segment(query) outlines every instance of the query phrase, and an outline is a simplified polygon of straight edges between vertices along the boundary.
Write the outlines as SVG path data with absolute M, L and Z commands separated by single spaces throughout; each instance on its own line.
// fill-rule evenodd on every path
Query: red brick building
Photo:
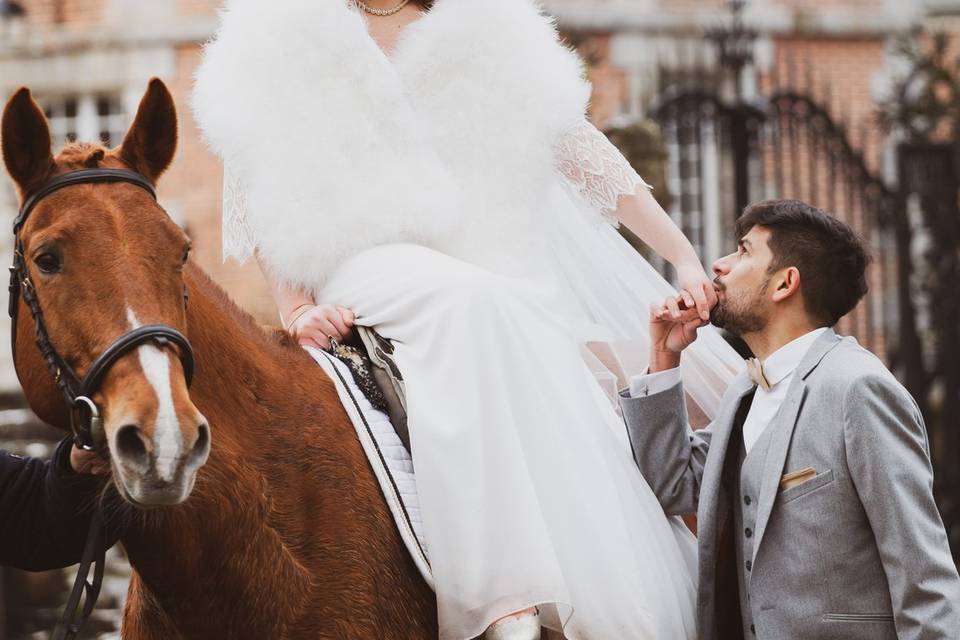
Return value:
M 195 258 L 243 306 L 267 323 L 276 321 L 273 306 L 256 266 L 221 262 L 220 245 L 221 166 L 200 141 L 188 104 L 193 71 L 199 60 L 201 43 L 213 33 L 219 0 L 20 0 L 0 3 L 6 16 L 0 25 L 0 92 L 7 95 L 19 85 L 28 85 L 49 114 L 57 145 L 67 139 L 101 139 L 111 145 L 117 144 L 151 75 L 161 76 L 172 89 L 181 115 L 180 147 L 175 164 L 160 184 L 160 197 L 166 208 L 194 236 Z M 790 64 L 812 69 L 816 88 L 833 86 L 830 103 L 848 119 L 855 142 L 866 148 L 869 162 L 877 165 L 881 142 L 870 125 L 875 98 L 885 90 L 898 66 L 890 51 L 893 36 L 915 25 L 939 22 L 956 31 L 960 1 L 948 0 L 905 2 L 898 0 L 754 0 L 746 5 L 746 20 L 760 31 L 755 48 L 755 76 L 760 87 L 776 74 L 785 75 Z M 590 63 L 595 90 L 590 116 L 600 127 L 643 119 L 659 89 L 663 72 L 690 62 L 683 57 L 703 40 L 703 29 L 727 21 L 728 11 L 722 0 L 548 0 L 544 3 L 566 33 L 573 34 Z M 16 204 L 8 181 L 0 181 L 0 219 L 11 219 Z M 4 350 L 0 388 L 13 386 L 8 355 Z M 701 248 L 708 262 L 726 248 L 720 240 Z M 0 251 L 11 251 L 10 238 L 2 236 Z M 708 57 L 700 62 L 708 67 L 717 64 Z

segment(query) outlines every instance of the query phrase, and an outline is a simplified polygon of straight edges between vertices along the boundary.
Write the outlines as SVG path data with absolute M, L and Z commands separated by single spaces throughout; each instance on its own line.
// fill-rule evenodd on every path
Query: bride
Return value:
M 716 295 L 693 249 L 616 149 L 583 117 L 590 91 L 579 58 L 558 42 L 555 28 L 532 0 L 284 0 L 227 0 L 218 34 L 206 48 L 195 86 L 194 110 L 206 140 L 225 163 L 224 256 L 257 259 L 277 301 L 282 323 L 307 348 L 326 348 L 355 324 L 370 326 L 396 343 L 395 357 L 406 381 L 408 418 L 424 528 L 436 588 L 441 639 L 537 638 L 542 626 L 578 639 L 693 638 L 696 582 L 693 538 L 680 522 L 666 517 L 634 465 L 624 429 L 609 397 L 632 368 L 622 355 L 643 354 L 649 303 L 663 298 L 671 289 L 616 233 L 622 221 L 675 266 L 685 301 L 706 314 Z M 742 361 L 718 336 L 708 330 L 682 367 L 693 400 L 708 416 Z

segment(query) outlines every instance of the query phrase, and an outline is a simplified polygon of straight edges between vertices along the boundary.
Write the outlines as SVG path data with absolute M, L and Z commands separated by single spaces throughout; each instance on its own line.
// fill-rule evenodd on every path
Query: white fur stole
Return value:
M 228 0 L 216 38 L 205 47 L 192 102 L 205 139 L 245 185 L 249 225 L 262 259 L 280 280 L 317 291 L 340 262 L 363 249 L 390 242 L 414 242 L 466 259 L 490 264 L 534 238 L 536 225 L 542 222 L 544 193 L 555 176 L 553 147 L 560 134 L 582 118 L 589 94 L 579 57 L 557 42 L 555 27 L 531 0 L 436 0 L 433 9 L 406 29 L 389 60 L 368 33 L 365 19 L 348 0 Z

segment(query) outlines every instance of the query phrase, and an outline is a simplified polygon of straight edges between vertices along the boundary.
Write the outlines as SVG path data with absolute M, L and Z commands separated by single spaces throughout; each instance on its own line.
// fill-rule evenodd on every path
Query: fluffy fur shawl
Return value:
M 357 252 L 382 243 L 414 242 L 489 266 L 503 268 L 533 240 L 546 189 L 555 178 L 553 147 L 562 132 L 582 118 L 590 92 L 578 57 L 558 42 L 555 27 L 532 0 L 437 0 L 430 11 L 406 29 L 389 60 L 370 37 L 364 16 L 347 0 L 228 0 L 216 38 L 206 46 L 194 89 L 194 112 L 207 142 L 245 185 L 249 226 L 262 259 L 280 280 L 318 290 L 337 264 Z

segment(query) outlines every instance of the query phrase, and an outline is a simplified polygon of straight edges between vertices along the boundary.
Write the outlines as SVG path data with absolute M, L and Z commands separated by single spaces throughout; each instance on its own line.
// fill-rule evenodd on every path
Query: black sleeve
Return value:
M 50 461 L 24 458 L 0 451 L 0 564 L 32 571 L 39 571 L 68 566 L 80 561 L 90 521 L 103 479 L 75 473 L 70 466 L 69 460 L 71 441 L 67 439 L 60 443 Z

